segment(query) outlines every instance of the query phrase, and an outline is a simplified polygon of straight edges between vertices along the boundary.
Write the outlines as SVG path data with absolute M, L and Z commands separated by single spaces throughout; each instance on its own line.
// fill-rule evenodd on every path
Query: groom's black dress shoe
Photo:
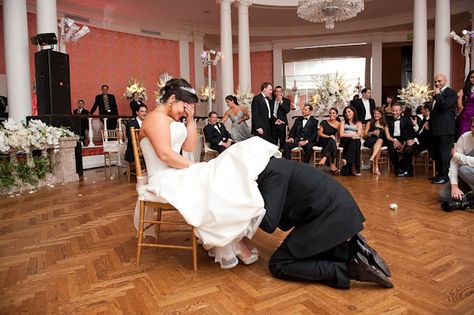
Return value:
M 391 277 L 391 272 L 388 266 L 381 255 L 378 254 L 376 250 L 369 246 L 366 239 L 359 233 L 353 237 L 353 240 L 356 252 L 360 253 L 367 259 L 370 264 L 375 266 L 381 270 L 386 276 Z
M 385 276 L 383 272 L 382 272 L 374 266 L 370 265 L 366 258 L 359 253 L 356 254 L 347 264 L 349 278 L 352 279 L 363 282 L 370 282 L 379 284 L 384 287 L 389 288 L 393 288 L 393 284 L 388 277 Z

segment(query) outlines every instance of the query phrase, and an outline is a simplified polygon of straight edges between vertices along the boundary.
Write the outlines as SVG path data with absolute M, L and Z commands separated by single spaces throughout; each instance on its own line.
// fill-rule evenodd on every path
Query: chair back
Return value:
M 135 165 L 136 173 L 137 178 L 142 176 L 142 172 L 140 156 L 140 150 L 138 142 L 138 137 L 140 129 L 136 129 L 133 127 L 130 128 L 130 133 L 132 144 L 133 153 Z
M 203 127 L 201 130 L 201 133 L 203 137 L 204 149 L 204 153 L 210 153 L 210 152 L 214 153 L 218 153 L 219 152 L 215 150 L 210 147 L 210 143 L 207 140 L 205 136 L 204 129 Z

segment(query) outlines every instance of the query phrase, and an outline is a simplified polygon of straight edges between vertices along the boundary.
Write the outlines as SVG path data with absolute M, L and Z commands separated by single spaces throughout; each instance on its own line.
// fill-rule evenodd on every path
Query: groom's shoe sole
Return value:
M 388 266 L 382 256 L 378 254 L 376 250 L 369 246 L 366 239 L 359 232 L 356 236 L 356 248 L 357 252 L 361 253 L 365 257 L 366 257 L 370 264 L 374 265 L 382 271 L 386 276 L 391 277 L 392 274 Z
M 349 278 L 352 279 L 363 282 L 367 282 L 376 283 L 386 288 L 393 288 L 393 284 L 387 276 L 380 270 L 374 266 L 370 264 L 364 256 L 360 253 L 356 253 L 354 257 L 347 263 L 347 267 Z

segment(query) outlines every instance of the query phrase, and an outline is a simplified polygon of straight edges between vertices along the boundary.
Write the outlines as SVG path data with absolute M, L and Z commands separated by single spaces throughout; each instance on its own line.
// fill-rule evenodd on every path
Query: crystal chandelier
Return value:
M 334 29 L 334 21 L 343 21 L 354 17 L 359 13 L 364 10 L 364 0 L 299 0 L 297 10 L 297 15 L 301 18 L 311 22 L 325 22 L 326 28 L 329 29 Z

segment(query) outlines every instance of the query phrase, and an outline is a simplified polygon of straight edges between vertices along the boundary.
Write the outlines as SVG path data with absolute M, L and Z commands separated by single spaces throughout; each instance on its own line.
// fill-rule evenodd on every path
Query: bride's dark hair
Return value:
M 164 104 L 168 100 L 171 95 L 175 95 L 176 99 L 188 103 L 198 103 L 198 98 L 195 91 L 192 87 L 186 80 L 182 79 L 171 79 L 166 82 L 165 86 L 160 89 L 161 100 Z

